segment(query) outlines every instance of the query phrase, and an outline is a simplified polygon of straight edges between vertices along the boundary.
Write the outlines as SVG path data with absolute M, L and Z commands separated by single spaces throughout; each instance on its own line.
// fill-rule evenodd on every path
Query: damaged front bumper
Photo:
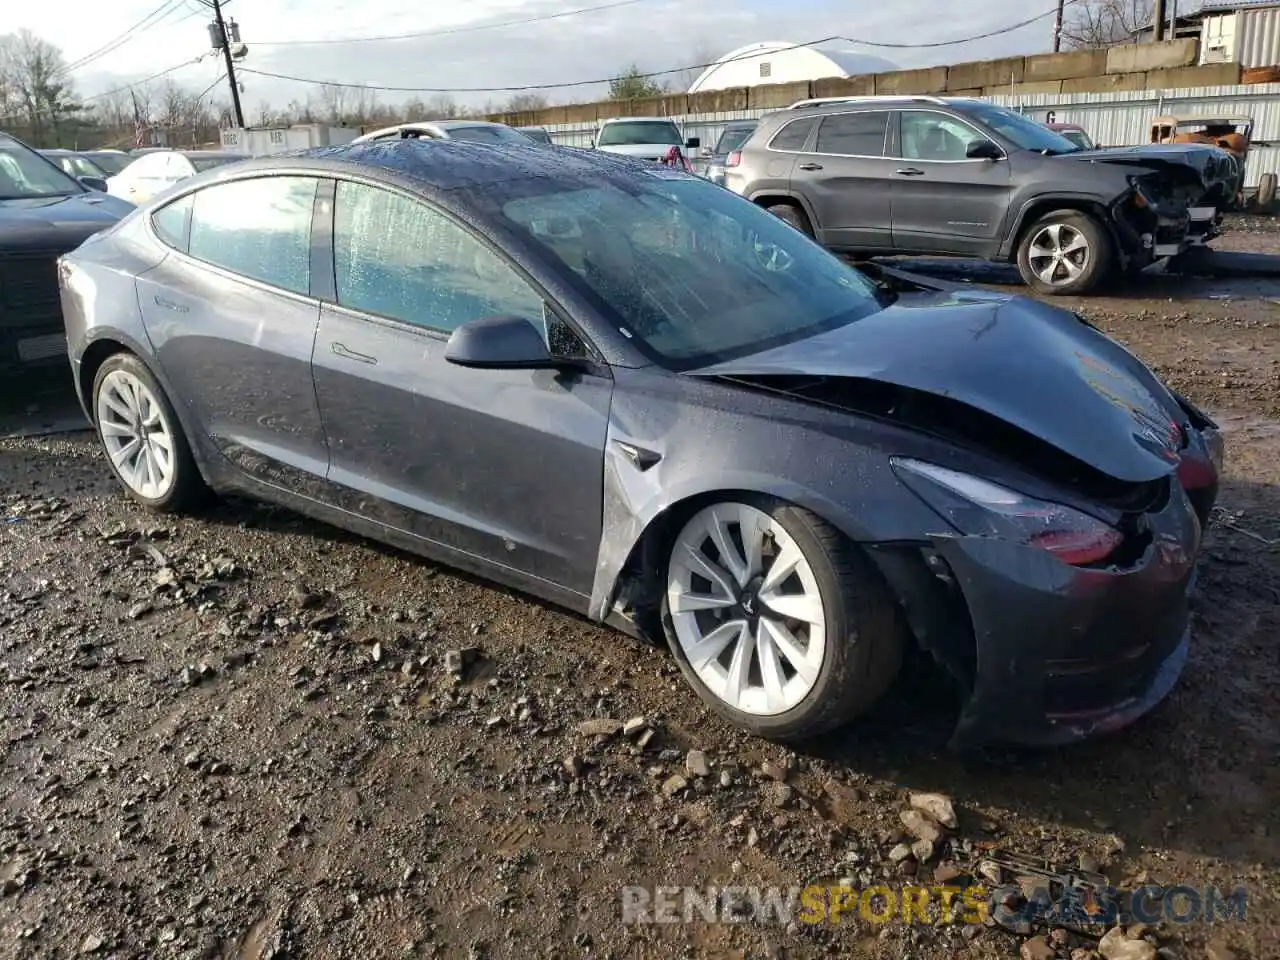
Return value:
M 989 537 L 941 535 L 926 545 L 875 550 L 882 569 L 900 598 L 915 635 L 969 692 L 950 745 L 959 751 L 994 744 L 1059 745 L 1123 727 L 1152 708 L 1170 692 L 1187 661 L 1189 645 L 1189 603 L 1201 533 L 1201 502 L 1194 505 L 1178 483 L 1172 483 L 1165 505 L 1146 514 L 1149 539 L 1139 558 L 1128 564 L 1100 567 L 1073 567 L 1034 547 Z

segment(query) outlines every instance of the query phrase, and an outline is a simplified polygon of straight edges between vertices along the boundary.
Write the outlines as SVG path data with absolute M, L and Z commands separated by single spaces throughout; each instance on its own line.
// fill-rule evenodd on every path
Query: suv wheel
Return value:
M 1096 219 L 1080 211 L 1058 210 L 1041 217 L 1025 231 L 1018 247 L 1017 260 L 1019 271 L 1024 281 L 1036 292 L 1053 295 L 1072 295 L 1085 293 L 1094 289 L 1104 280 L 1114 263 L 1113 244 L 1108 231 Z
M 780 202 L 767 205 L 766 209 L 791 226 L 810 237 L 814 237 L 814 232 L 804 211 L 799 207 L 793 204 L 785 202 Z

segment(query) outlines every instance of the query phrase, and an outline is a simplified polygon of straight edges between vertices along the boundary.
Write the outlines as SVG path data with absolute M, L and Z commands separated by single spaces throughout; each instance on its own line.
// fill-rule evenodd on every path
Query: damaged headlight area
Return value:
M 889 461 L 897 477 L 953 528 L 964 535 L 992 537 L 1041 548 L 1064 563 L 1076 566 L 1094 565 L 1109 558 L 1124 541 L 1123 534 L 1107 524 L 1074 508 L 1033 498 L 978 477 L 914 459 L 895 457 Z

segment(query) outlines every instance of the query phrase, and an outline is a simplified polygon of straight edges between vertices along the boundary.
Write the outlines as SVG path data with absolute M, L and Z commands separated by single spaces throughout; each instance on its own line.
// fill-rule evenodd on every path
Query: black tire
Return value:
M 872 563 L 839 531 L 809 511 L 769 496 L 735 495 L 719 502 L 745 504 L 768 514 L 782 526 L 800 548 L 811 567 L 820 590 L 828 629 L 826 654 L 813 687 L 804 699 L 787 712 L 769 716 L 746 713 L 728 705 L 704 685 L 689 663 L 675 635 L 666 589 L 662 591 L 661 615 L 664 633 L 682 673 L 703 701 L 719 715 L 756 736 L 785 744 L 803 741 L 836 728 L 868 711 L 884 694 L 898 674 L 903 660 L 905 629 L 889 590 Z M 664 584 L 669 576 L 669 555 L 663 566 Z
M 815 236 L 814 231 L 805 212 L 797 205 L 786 202 L 779 202 L 768 205 L 766 209 L 784 222 L 811 238 Z
M 173 482 L 162 496 L 148 497 L 132 488 L 108 454 L 107 461 L 121 486 L 128 496 L 150 510 L 162 513 L 173 513 L 192 509 L 209 501 L 211 492 L 201 475 L 180 422 L 164 390 L 144 363 L 132 353 L 121 352 L 107 358 L 96 373 L 91 394 L 91 408 L 96 429 L 105 454 L 107 448 L 98 414 L 99 395 L 106 378 L 115 371 L 123 371 L 137 378 L 155 398 L 166 430 L 172 439 L 174 471 Z
M 1017 251 L 1017 264 L 1021 277 L 1027 285 L 1040 294 L 1061 296 L 1080 295 L 1094 291 L 1106 281 L 1116 263 L 1113 239 L 1108 229 L 1093 216 L 1076 210 L 1058 210 L 1041 217 L 1023 232 Z M 1078 277 L 1060 282 L 1047 283 L 1031 265 L 1031 247 L 1036 238 L 1052 225 L 1061 225 L 1079 234 L 1087 242 L 1087 257 Z

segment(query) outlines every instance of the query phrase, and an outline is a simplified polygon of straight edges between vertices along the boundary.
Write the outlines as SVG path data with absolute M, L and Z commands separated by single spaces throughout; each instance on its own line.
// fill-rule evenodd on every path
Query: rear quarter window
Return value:
M 158 237 L 167 245 L 183 252 L 187 252 L 192 210 L 194 205 L 194 194 L 189 194 L 163 206 L 151 214 L 151 224 Z
M 803 149 L 817 121 L 815 117 L 807 117 L 789 122 L 775 134 L 769 144 L 770 149 L 782 151 L 798 152 Z

